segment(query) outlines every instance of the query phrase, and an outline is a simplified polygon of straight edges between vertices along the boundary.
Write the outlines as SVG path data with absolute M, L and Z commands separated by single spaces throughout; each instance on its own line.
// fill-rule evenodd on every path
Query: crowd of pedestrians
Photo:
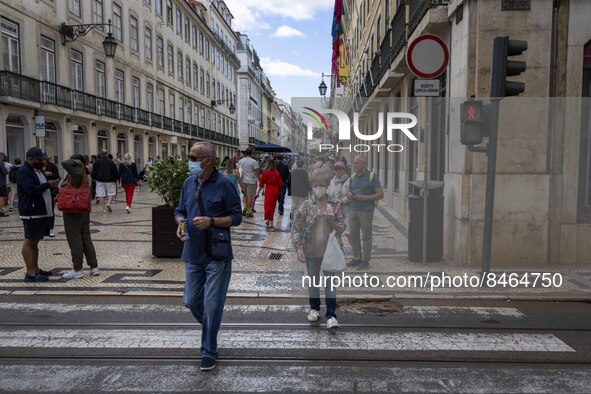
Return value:
M 184 182 L 175 216 L 178 225 L 177 236 L 185 241 L 182 255 L 186 277 L 184 304 L 202 326 L 201 370 L 213 370 L 217 357 L 217 337 L 231 274 L 232 250 L 229 228 L 240 224 L 243 217 L 257 220 L 255 206 L 258 197 L 264 195 L 264 220 L 267 231 L 275 231 L 275 213 L 282 217 L 286 212 L 285 196 L 292 196 L 289 218 L 292 222 L 291 241 L 299 261 L 306 265 L 307 274 L 319 284 L 321 272 L 329 280 L 336 272 L 322 270 L 322 263 L 329 240 L 336 236 L 342 248 L 345 238 L 352 248 L 352 259 L 346 264 L 348 268 L 367 269 L 371 260 L 373 216 L 377 201 L 384 197 L 380 181 L 374 172 L 368 169 L 366 157 L 359 155 L 355 156 L 350 167 L 344 157 L 339 159 L 320 155 L 308 158 L 266 154 L 261 160 L 254 158 L 252 148 L 218 160 L 213 145 L 199 142 L 190 148 L 188 166 L 189 177 Z M 121 160 L 115 159 L 105 151 L 92 158 L 77 153 L 61 163 L 66 177 L 61 178 L 59 169 L 39 147 L 33 147 L 27 151 L 24 163 L 18 158 L 11 165 L 5 153 L 0 153 L 0 217 L 11 211 L 18 195 L 18 211 L 24 230 L 22 253 L 26 268 L 25 282 L 45 282 L 53 273 L 39 268 L 39 241 L 46 236 L 54 237 L 55 206 L 62 211 L 65 233 L 72 257 L 72 269 L 62 276 L 67 279 L 83 278 L 84 258 L 92 275 L 99 275 L 99 264 L 90 231 L 91 202 L 96 200 L 105 215 L 114 211 L 112 207 L 119 183 L 125 192 L 126 212 L 130 215 L 136 186 L 146 178 L 152 166 L 161 157 L 149 158 L 140 172 L 131 153 L 124 154 Z M 325 294 L 327 329 L 339 327 L 337 319 L 336 288 L 326 287 Z M 308 321 L 315 322 L 320 319 L 320 287 L 310 285 Z M 68 194 L 60 190 L 65 190 L 83 197 L 85 206 L 68 207 Z

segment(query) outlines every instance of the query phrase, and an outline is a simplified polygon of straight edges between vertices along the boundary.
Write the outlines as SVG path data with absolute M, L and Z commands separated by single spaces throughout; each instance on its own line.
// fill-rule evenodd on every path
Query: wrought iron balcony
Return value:
M 210 130 L 134 107 L 76 90 L 45 81 L 41 81 L 15 73 L 7 71 L 0 71 L 0 97 L 10 97 L 21 100 L 42 104 L 48 104 L 110 118 L 164 130 L 180 133 L 187 136 L 238 146 L 238 139 Z

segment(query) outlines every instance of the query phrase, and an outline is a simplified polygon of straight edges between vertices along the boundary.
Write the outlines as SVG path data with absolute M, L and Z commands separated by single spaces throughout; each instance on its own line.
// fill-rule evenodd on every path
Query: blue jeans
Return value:
M 331 285 L 331 278 L 334 274 L 334 272 L 330 272 L 324 271 L 324 275 L 327 279 L 327 285 L 325 288 L 325 298 L 327 310 L 326 311 L 326 318 L 336 317 L 336 289 L 333 289 Z M 322 258 L 309 258 L 306 262 L 308 274 L 312 279 L 312 284 L 321 282 L 320 274 L 320 270 L 322 261 Z M 310 308 L 319 312 L 321 303 L 320 298 L 320 289 L 316 286 L 310 286 L 308 290 L 309 292 L 309 298 Z
M 221 323 L 225 300 L 231 276 L 231 261 L 221 261 L 209 259 L 201 263 L 185 263 L 185 272 L 186 278 L 184 294 L 184 304 L 192 313 L 195 318 L 202 326 L 202 337 L 201 356 L 216 359 L 218 355 L 217 352 L 217 337 Z
M 283 213 L 284 211 L 284 203 L 287 190 L 287 182 L 286 182 L 284 183 L 283 184 L 281 190 L 280 188 L 280 193 L 278 203 L 278 211 L 279 213 Z

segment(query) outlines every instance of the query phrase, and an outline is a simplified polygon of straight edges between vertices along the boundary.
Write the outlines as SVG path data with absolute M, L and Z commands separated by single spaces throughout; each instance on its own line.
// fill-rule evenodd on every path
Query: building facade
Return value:
M 403 145 L 404 149 L 398 153 L 370 151 L 367 155 L 370 167 L 380 176 L 385 192 L 384 203 L 406 221 L 409 217 L 408 198 L 410 181 L 427 179 L 444 182 L 444 258 L 472 265 L 481 264 L 486 171 L 486 155 L 469 151 L 460 141 L 460 104 L 466 98 L 487 99 L 490 95 L 492 44 L 496 36 L 528 41 L 528 50 L 518 59 L 527 62 L 527 70 L 516 79 L 526 83 L 525 94 L 501 101 L 492 258 L 492 266 L 591 263 L 591 198 L 591 158 L 589 107 L 591 72 L 591 28 L 588 21 L 591 10 L 591 3 L 583 0 L 505 2 L 480 0 L 354 0 L 343 2 L 341 41 L 349 56 L 340 59 L 336 69 L 346 67 L 348 73 L 342 97 L 330 103 L 348 113 L 360 112 L 360 130 L 377 130 L 377 113 L 407 111 L 418 115 L 419 123 L 414 131 L 419 140 L 413 141 L 395 134 L 390 142 L 385 136 L 375 143 Z M 410 42 L 425 33 L 435 34 L 446 43 L 450 54 L 449 66 L 439 78 L 440 97 L 414 98 L 413 84 L 415 79 L 407 64 L 406 51 Z M 354 137 L 350 144 L 364 143 Z M 332 90 L 334 94 L 336 87 L 333 79 Z
M 186 155 L 192 142 L 204 140 L 214 143 L 219 155 L 230 154 L 238 145 L 237 115 L 229 112 L 229 104 L 236 96 L 238 61 L 235 54 L 236 40 L 231 28 L 232 16 L 223 1 L 214 1 L 205 6 L 195 1 L 173 0 L 138 0 L 126 1 L 108 0 L 20 1 L 8 0 L 0 3 L 1 26 L 0 117 L 0 149 L 7 152 L 11 160 L 23 156 L 29 146 L 39 145 L 57 162 L 74 153 L 93 154 L 106 149 L 118 158 L 130 151 L 139 164 L 151 156 Z M 62 34 L 62 25 L 105 24 L 110 20 L 113 25 L 90 28 L 73 41 Z M 106 57 L 102 43 L 110 29 L 119 46 L 113 59 Z M 46 133 L 44 137 L 35 136 L 35 116 L 44 116 Z M 221 100 L 215 106 L 211 100 Z

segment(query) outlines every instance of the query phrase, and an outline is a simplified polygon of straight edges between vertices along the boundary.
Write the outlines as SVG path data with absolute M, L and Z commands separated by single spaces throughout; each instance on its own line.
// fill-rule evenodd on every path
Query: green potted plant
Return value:
M 148 183 L 150 191 L 156 191 L 163 199 L 164 205 L 158 206 L 152 208 L 152 254 L 157 257 L 181 258 L 183 244 L 176 235 L 177 225 L 174 219 L 174 210 L 178 206 L 180 194 L 183 184 L 189 173 L 187 160 L 177 156 L 175 157 L 166 157 L 159 161 L 154 163 L 149 172 Z

